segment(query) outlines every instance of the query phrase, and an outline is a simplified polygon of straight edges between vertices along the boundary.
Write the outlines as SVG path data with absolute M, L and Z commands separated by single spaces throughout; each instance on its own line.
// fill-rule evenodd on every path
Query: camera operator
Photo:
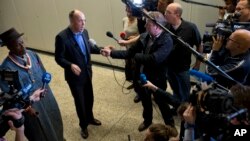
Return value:
M 206 136 L 210 134 L 204 133 L 201 134 L 200 140 L 216 140 L 214 139 L 221 141 L 232 141 L 236 140 L 237 137 L 234 136 L 235 132 L 235 129 L 242 128 L 242 126 L 245 130 L 247 126 L 249 130 L 249 116 L 248 114 L 238 113 L 238 115 L 228 121 L 227 125 L 223 125 L 227 127 L 223 129 L 227 131 L 222 132 L 216 136 Z M 194 141 L 195 133 L 196 133 L 195 128 L 195 127 L 202 131 L 204 129 L 201 129 L 197 122 L 197 111 L 198 113 L 197 107 L 195 107 L 190 104 L 183 114 L 183 117 L 185 121 L 185 130 L 184 141 Z M 250 109 L 249 99 L 250 95 L 250 88 L 249 86 L 239 85 L 235 85 L 230 89 L 234 99 L 234 104 L 232 105 L 236 108 L 247 108 L 248 112 Z M 214 126 L 216 129 L 217 124 L 212 122 L 209 124 L 215 124 L 211 126 Z M 238 138 L 242 141 L 243 138 Z M 246 140 L 246 135 L 245 138 Z
M 210 59 L 211 63 L 212 62 L 229 75 L 237 81 L 243 84 L 247 83 L 247 76 L 250 75 L 250 55 L 249 51 L 250 39 L 250 31 L 248 31 L 244 29 L 239 29 L 232 33 L 230 37 L 227 39 L 226 48 L 228 51 L 222 52 L 224 53 L 219 53 L 220 50 L 222 46 L 224 40 L 222 36 L 218 35 L 216 39 L 214 38 L 213 37 L 214 42 L 212 47 L 212 51 Z M 230 82 L 225 78 L 217 73 L 214 69 L 209 66 L 207 66 L 207 73 L 211 75 L 215 78 L 217 82 L 225 87 L 230 88 L 234 83 L 235 82 Z

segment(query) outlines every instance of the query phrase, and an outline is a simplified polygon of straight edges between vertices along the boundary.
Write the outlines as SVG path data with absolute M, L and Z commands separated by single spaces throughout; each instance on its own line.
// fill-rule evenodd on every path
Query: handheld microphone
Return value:
M 189 71 L 190 75 L 195 77 L 202 81 L 203 82 L 205 82 L 210 83 L 214 81 L 214 79 L 210 76 L 206 74 L 193 69 Z
M 50 82 L 52 77 L 50 73 L 46 72 L 45 72 L 42 77 L 42 83 L 43 81 L 42 89 L 46 89 L 45 88 Z M 42 92 L 41 97 L 44 97 L 45 94 L 43 93 Z
M 29 84 L 23 88 L 19 91 L 17 95 L 23 97 L 25 100 L 29 95 L 30 91 L 32 87 L 32 84 Z
M 114 39 L 114 40 L 118 42 L 118 39 L 114 37 L 112 33 L 109 31 L 106 32 L 106 36 L 107 36 Z
M 97 44 L 97 43 L 94 39 L 90 38 L 92 39 L 89 39 L 89 43 L 91 47 L 97 47 L 98 49 Z
M 126 35 L 126 33 L 125 32 L 121 32 L 120 34 L 120 38 L 124 40 L 127 40 Z
M 140 76 L 140 80 L 142 85 L 145 85 L 147 82 L 147 78 L 145 74 L 141 73 Z

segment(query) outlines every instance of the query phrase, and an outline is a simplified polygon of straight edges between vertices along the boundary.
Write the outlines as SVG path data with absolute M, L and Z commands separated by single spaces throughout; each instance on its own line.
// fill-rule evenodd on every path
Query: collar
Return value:
M 171 25 L 174 30 L 176 30 L 182 27 L 183 23 L 183 19 L 181 17 L 181 23 L 180 24 L 175 26 Z

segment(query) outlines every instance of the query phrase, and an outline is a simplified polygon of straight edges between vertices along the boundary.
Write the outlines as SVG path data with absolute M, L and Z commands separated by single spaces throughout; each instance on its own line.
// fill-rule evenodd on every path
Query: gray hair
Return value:
M 157 22 L 164 26 L 168 23 L 167 22 L 163 14 L 157 11 L 151 11 L 148 13 L 149 15 L 150 16 Z

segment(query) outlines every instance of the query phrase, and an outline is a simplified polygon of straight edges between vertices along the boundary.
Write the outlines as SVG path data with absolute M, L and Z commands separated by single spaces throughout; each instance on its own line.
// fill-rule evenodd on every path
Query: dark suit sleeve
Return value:
M 63 39 L 58 35 L 56 36 L 55 47 L 55 59 L 58 64 L 62 67 L 66 69 L 69 69 L 70 68 L 72 63 L 65 59 L 65 45 Z
M 159 47 L 154 53 L 150 54 L 137 53 L 134 58 L 136 62 L 140 63 L 141 64 L 152 64 L 152 65 L 156 64 L 160 64 L 165 61 L 168 56 L 170 53 L 173 47 L 173 42 L 170 36 L 168 35 L 166 36 L 163 37 L 165 38 L 161 38 L 161 39 L 157 41 L 157 46 L 159 46 Z
M 138 42 L 137 40 L 137 43 L 129 48 L 128 50 L 114 50 L 112 51 L 110 56 L 113 58 L 120 59 L 126 59 L 133 58 L 137 52 L 143 51 L 142 50 L 142 45 L 139 40 Z

